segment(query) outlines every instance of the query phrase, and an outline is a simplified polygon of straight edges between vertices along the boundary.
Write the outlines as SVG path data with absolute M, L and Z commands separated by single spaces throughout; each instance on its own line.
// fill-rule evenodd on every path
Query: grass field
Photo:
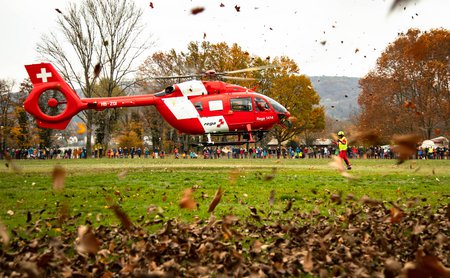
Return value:
M 353 179 L 346 179 L 329 165 L 330 160 L 263 160 L 231 159 L 209 160 L 197 159 L 177 160 L 169 158 L 165 159 L 124 159 L 56 160 L 42 161 L 34 160 L 14 161 L 19 171 L 14 171 L 2 165 L 0 172 L 0 220 L 10 228 L 18 227 L 32 220 L 56 217 L 64 211 L 70 215 L 79 215 L 78 220 L 81 224 L 88 219 L 93 225 L 119 223 L 110 209 L 111 202 L 117 203 L 133 221 L 177 218 L 188 221 L 196 219 L 209 219 L 208 207 L 219 186 L 225 192 L 221 201 L 215 210 L 215 214 L 221 216 L 232 214 L 239 216 L 250 214 L 249 207 L 254 207 L 266 213 L 270 211 L 287 217 L 294 212 L 309 212 L 316 209 L 325 214 L 342 209 L 332 199 L 341 193 L 343 202 L 348 196 L 360 200 L 365 194 L 372 199 L 405 206 L 412 202 L 421 206 L 430 205 L 434 207 L 448 204 L 450 191 L 450 160 L 431 160 L 409 161 L 397 166 L 394 160 L 351 160 L 354 168 L 351 172 Z M 55 191 L 52 186 L 52 172 L 56 164 L 67 170 L 63 191 Z M 181 209 L 178 204 L 186 188 L 194 188 L 193 196 L 198 205 L 197 209 L 191 210 Z M 275 201 L 272 207 L 268 204 L 271 190 L 275 192 Z M 291 210 L 284 215 L 283 211 L 289 201 L 293 201 Z
M 351 179 L 346 178 L 330 165 L 330 160 L 204 160 L 102 159 L 95 160 L 11 161 L 0 170 L 0 276 L 12 277 L 190 277 L 397 277 L 402 273 L 407 277 L 417 277 L 416 273 L 440 273 L 441 277 L 450 277 L 450 229 L 450 161 L 408 161 L 400 165 L 392 160 L 352 160 Z M 208 209 L 219 187 L 223 189 L 223 196 L 213 212 L 208 214 Z M 192 205 L 193 211 L 179 206 L 183 197 Z M 187 198 L 182 193 L 189 189 L 193 193 Z M 53 174 L 59 182 L 53 182 Z

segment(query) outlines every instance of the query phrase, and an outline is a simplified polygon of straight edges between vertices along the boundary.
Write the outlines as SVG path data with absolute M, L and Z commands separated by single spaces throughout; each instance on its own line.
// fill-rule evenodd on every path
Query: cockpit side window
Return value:
M 252 102 L 251 98 L 234 98 L 230 99 L 230 104 L 231 110 L 236 111 L 252 111 L 253 107 L 252 106 Z
M 255 107 L 256 111 L 266 111 L 270 110 L 270 106 L 268 104 L 264 99 L 256 97 L 255 100 Z

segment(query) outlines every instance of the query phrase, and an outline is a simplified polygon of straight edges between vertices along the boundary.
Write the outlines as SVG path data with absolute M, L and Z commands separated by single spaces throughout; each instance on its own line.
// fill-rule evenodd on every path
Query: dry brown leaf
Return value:
M 196 15 L 204 11 L 206 9 L 203 7 L 196 7 L 192 9 L 191 10 L 191 14 Z
M 367 130 L 352 132 L 351 140 L 349 141 L 349 145 L 354 145 L 357 143 L 365 144 L 370 145 L 380 145 L 382 141 L 379 131 L 372 129 Z
M 66 175 L 66 171 L 65 170 L 62 166 L 58 165 L 56 165 L 53 170 L 52 174 L 53 182 L 53 189 L 56 191 L 62 191 L 64 188 L 64 183 Z
M 109 207 L 114 211 L 114 212 L 116 216 L 121 222 L 124 228 L 129 231 L 133 228 L 133 225 L 130 219 L 126 213 L 116 204 L 113 205 Z
M 344 177 L 349 179 L 353 178 L 347 171 L 345 167 L 344 166 L 342 159 L 338 156 L 333 156 L 332 162 L 329 163 L 329 165 L 333 168 L 334 168 Z
M 237 180 L 240 174 L 240 170 L 239 169 L 235 169 L 231 171 L 230 170 L 229 177 L 229 181 L 230 185 L 236 185 Z
M 119 180 L 120 180 L 124 179 L 127 175 L 128 174 L 128 170 L 126 169 L 118 173 L 118 175 L 117 175 Z
M 76 240 L 76 251 L 82 255 L 87 255 L 91 254 L 95 255 L 99 250 L 101 243 L 97 238 L 93 232 L 91 227 L 83 225 L 78 228 L 78 237 Z
M 85 133 L 87 129 L 85 124 L 81 122 L 78 122 L 77 124 L 77 128 L 76 132 L 81 135 L 82 134 L 84 134 Z
M 393 206 L 390 210 L 390 222 L 393 223 L 400 223 L 400 222 L 403 218 L 405 214 L 404 214 L 403 210 L 402 210 L 396 206 Z
M 292 200 L 289 200 L 286 206 L 283 211 L 283 213 L 287 213 L 292 207 Z
M 398 164 L 402 163 L 416 153 L 416 151 L 417 145 L 420 140 L 419 136 L 414 134 L 410 134 L 408 135 L 397 135 L 393 136 L 393 140 L 395 145 L 392 149 L 398 156 Z
M 100 62 L 98 63 L 94 66 L 94 79 L 98 78 L 101 72 L 102 66 Z
M 309 249 L 306 253 L 305 257 L 303 261 L 303 269 L 307 272 L 311 272 L 313 270 L 313 266 L 312 253 Z
M 0 236 L 2 240 L 3 246 L 9 246 L 10 238 L 10 237 L 7 230 L 6 226 L 2 225 L 4 224 L 0 222 Z
M 180 208 L 192 210 L 196 208 L 197 204 L 193 199 L 192 195 L 193 191 L 190 187 L 183 192 L 183 195 L 179 203 Z
M 214 210 L 220 201 L 223 193 L 221 187 L 219 187 L 212 201 L 209 206 L 208 211 L 209 213 L 214 211 Z
M 255 240 L 252 245 L 251 250 L 251 252 L 258 254 L 261 253 L 263 244 L 258 240 Z
M 423 252 L 423 250 L 419 249 L 416 254 L 416 262 L 407 262 L 402 270 L 402 273 L 400 277 L 409 278 L 426 278 L 430 277 L 437 278 L 450 278 L 450 268 L 446 268 L 442 263 L 442 262 L 435 257 L 426 255 Z
M 274 205 L 275 199 L 275 190 L 271 190 L 269 198 L 269 205 L 272 206 Z
M 25 277 L 41 277 L 42 275 L 41 271 L 40 271 L 36 262 L 24 261 L 22 261 L 18 263 L 20 271 L 25 273 L 28 275 Z
M 272 168 L 272 173 L 264 176 L 264 181 L 269 181 L 274 179 L 275 177 L 275 175 L 277 170 L 274 166 L 274 168 Z
M 342 192 L 337 193 L 339 194 L 331 194 L 330 197 L 332 202 L 338 204 L 339 206 L 342 202 Z
M 17 173 L 21 171 L 21 169 L 12 159 L 9 153 L 10 152 L 4 152 L 4 157 L 6 161 L 5 165 L 6 167 L 11 169 L 12 171 Z

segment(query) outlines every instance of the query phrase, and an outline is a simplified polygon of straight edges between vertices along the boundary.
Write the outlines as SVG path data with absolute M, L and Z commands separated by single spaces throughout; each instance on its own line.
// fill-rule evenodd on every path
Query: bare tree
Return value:
M 148 41 L 150 37 L 143 34 L 145 26 L 141 24 L 142 10 L 136 7 L 135 3 L 130 0 L 85 0 L 78 4 L 70 4 L 67 10 L 60 15 L 58 19 L 59 32 L 42 37 L 42 42 L 38 44 L 37 49 L 41 55 L 51 61 L 73 88 L 79 86 L 84 97 L 113 96 L 114 92 L 126 90 L 121 84 L 133 72 L 134 62 L 149 46 Z M 103 133 L 102 144 L 107 145 L 110 139 L 113 123 L 117 118 L 116 113 L 109 111 L 98 116 L 101 120 L 96 121 L 92 110 L 83 111 L 82 119 L 86 123 L 88 139 L 86 145 L 89 157 L 91 153 L 91 138 L 96 122 L 102 124 L 96 129 Z M 97 79 L 107 80 L 107 86 L 94 86 Z
M 12 103 L 13 99 L 12 100 L 13 95 L 11 91 L 14 85 L 14 81 L 5 80 L 1 79 L 0 82 L 0 158 L 3 158 L 4 152 L 6 151 L 7 143 L 7 134 L 9 134 L 12 126 L 11 115 L 13 107 Z

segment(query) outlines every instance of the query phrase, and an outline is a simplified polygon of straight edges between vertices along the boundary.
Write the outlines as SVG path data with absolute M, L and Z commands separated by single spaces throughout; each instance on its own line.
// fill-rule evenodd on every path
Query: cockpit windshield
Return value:
M 287 109 L 282 105 L 273 99 L 267 96 L 264 96 L 277 113 L 280 113 L 285 114 L 287 111 Z

